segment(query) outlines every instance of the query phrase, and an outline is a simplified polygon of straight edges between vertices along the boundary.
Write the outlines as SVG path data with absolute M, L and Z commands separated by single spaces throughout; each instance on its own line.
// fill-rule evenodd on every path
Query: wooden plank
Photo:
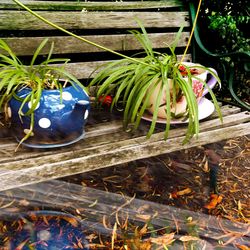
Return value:
M 77 154 L 73 155 L 73 158 L 65 161 L 57 161 L 53 163 L 46 163 L 40 166 L 35 160 L 33 163 L 33 167 L 29 168 L 23 167 L 20 171 L 10 170 L 5 173 L 1 173 L 0 177 L 1 179 L 1 186 L 0 190 L 6 190 L 11 188 L 18 187 L 47 180 L 84 172 L 127 162 L 132 160 L 145 158 L 171 152 L 182 148 L 183 149 L 206 144 L 207 142 L 211 143 L 226 139 L 233 138 L 236 134 L 240 136 L 245 135 L 250 133 L 250 128 L 249 124 L 241 124 L 236 126 L 224 129 L 219 129 L 215 131 L 210 131 L 202 133 L 198 139 L 189 144 L 186 144 L 183 148 L 182 144 L 183 138 L 174 138 L 167 141 L 168 142 L 162 141 L 156 142 L 152 144 L 136 145 L 132 145 L 126 149 L 120 147 L 116 148 L 112 147 L 102 153 L 97 150 L 96 154 L 86 154 L 85 156 L 77 157 Z M 114 146 L 118 146 L 115 143 Z
M 174 133 L 167 141 L 159 140 L 159 135 L 152 136 L 152 139 L 146 140 L 142 137 L 135 138 L 124 141 L 120 141 L 96 147 L 70 151 L 58 154 L 52 154 L 57 156 L 56 157 L 46 156 L 42 156 L 16 162 L 1 164 L 1 169 L 5 171 L 0 174 L 1 182 L 1 189 L 4 190 L 11 188 L 39 182 L 47 180 L 84 172 L 123 163 L 133 160 L 154 156 L 178 150 L 215 142 L 225 139 L 233 138 L 237 133 L 237 136 L 245 135 L 250 133 L 250 122 L 235 125 L 235 119 L 229 123 L 233 126 L 225 127 L 221 127 L 208 131 L 201 132 L 198 139 L 192 139 L 190 143 L 183 145 L 182 143 L 185 136 L 177 136 L 176 134 L 178 130 L 170 131 Z M 246 114 L 246 118 L 249 122 L 250 117 Z M 182 135 L 185 130 L 184 129 L 180 129 Z M 208 120 L 207 125 L 212 124 Z
M 119 10 L 130 10 L 147 9 L 151 9 L 162 8 L 164 9 L 176 7 L 183 7 L 183 2 L 175 0 L 161 1 L 133 1 L 129 2 L 121 1 L 96 2 L 92 1 L 83 1 L 79 2 L 73 1 L 62 1 L 58 2 L 54 1 L 42 1 L 22 0 L 22 3 L 33 10 L 51 10 L 56 11 L 54 10 L 61 11 L 82 11 L 83 9 L 89 11 L 96 11 Z M 4 10 L 15 9 L 20 9 L 20 7 L 11 0 L 1 0 L 0 5 L 0 9 L 6 9 Z
M 108 60 L 106 61 L 97 61 L 81 62 L 69 63 L 65 66 L 65 70 L 74 75 L 76 78 L 81 79 L 86 79 L 93 78 L 106 64 L 107 63 L 112 61 Z M 191 56 L 190 54 L 186 55 L 184 62 L 185 61 L 191 61 Z M 180 58 L 183 56 L 181 55 L 180 55 L 176 57 L 180 60 Z M 60 66 L 60 64 L 56 64 L 56 66 Z
M 148 140 L 142 135 L 145 135 L 147 130 L 144 126 L 141 126 L 140 131 L 134 134 L 128 133 L 123 130 L 122 122 L 121 118 L 113 121 L 97 124 L 90 126 L 86 126 L 86 136 L 82 142 L 83 143 L 78 143 L 73 146 L 74 151 L 83 149 L 90 148 L 112 143 L 126 140 L 137 137 L 137 142 L 143 142 Z M 9 161 L 9 158 L 12 154 L 12 161 L 18 161 L 41 156 L 47 156 L 53 154 L 58 154 L 63 153 L 68 151 L 68 148 L 56 149 L 52 151 L 44 150 L 32 150 L 25 148 L 21 148 L 13 155 L 13 151 L 17 145 L 14 139 L 9 140 L 1 140 L 0 151 L 0 163 L 5 163 Z M 250 118 L 248 114 L 242 113 L 237 113 L 237 108 L 232 115 L 233 110 L 230 111 L 230 114 L 224 117 L 224 123 L 222 126 L 218 118 L 214 118 L 206 122 L 202 122 L 200 130 L 201 132 L 210 129 L 210 130 L 216 128 L 223 126 L 232 126 L 233 124 L 237 124 L 241 122 L 249 121 Z M 185 134 L 186 128 L 173 129 L 170 133 L 169 138 L 172 138 L 176 136 L 181 136 Z M 159 132 L 156 134 L 154 134 L 148 142 L 157 141 L 161 140 L 164 136 L 164 132 Z M 225 115 L 225 113 L 222 108 L 222 114 Z M 88 143 L 84 142 L 87 138 Z
M 139 18 L 143 23 L 146 28 L 158 28 L 179 27 L 183 24 L 187 28 L 189 25 L 188 19 L 189 17 L 188 12 L 185 11 L 181 12 L 104 12 L 51 12 L 43 11 L 45 12 L 38 11 L 37 13 L 52 22 L 66 29 L 87 29 L 85 30 L 94 29 L 127 29 L 138 28 L 138 24 L 136 23 L 135 18 Z M 26 12 L 16 11 L 6 11 L 0 10 L 0 29 L 5 30 L 51 30 L 56 29 L 52 27 Z
M 49 52 L 51 42 L 54 42 L 54 49 L 53 54 L 87 53 L 98 52 L 104 51 L 103 50 L 72 37 L 66 36 L 59 36 L 55 37 L 49 37 L 49 42 L 44 49 L 39 53 L 42 55 L 48 54 Z M 117 51 L 137 50 L 143 48 L 140 44 L 134 37 L 132 34 L 128 34 L 114 35 L 108 34 L 110 35 L 97 35 L 81 36 L 84 38 L 101 45 Z M 33 55 L 36 49 L 39 45 L 46 37 L 12 37 L 10 38 L 1 38 L 12 48 L 16 55 Z M 153 48 L 165 48 L 173 42 L 176 36 L 176 33 L 172 32 L 170 33 L 148 33 L 149 37 L 152 43 Z M 189 35 L 189 32 L 183 32 L 180 38 L 179 42 L 177 46 L 182 47 L 186 46 Z
M 107 63 L 112 61 L 108 60 L 106 61 L 100 61 L 82 62 L 68 63 L 65 67 L 65 69 L 79 79 L 88 79 L 89 77 L 93 78 L 105 65 Z M 189 54 L 187 54 L 184 61 L 191 61 L 191 55 Z M 179 61 L 181 59 L 182 55 L 179 55 L 177 57 Z

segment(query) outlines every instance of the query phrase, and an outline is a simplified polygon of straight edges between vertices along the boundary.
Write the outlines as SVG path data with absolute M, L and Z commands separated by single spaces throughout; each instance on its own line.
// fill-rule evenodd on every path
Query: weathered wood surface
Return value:
M 183 23 L 184 26 L 189 26 L 188 18 L 189 16 L 187 11 L 179 12 L 110 12 L 57 12 L 37 11 L 36 13 L 65 29 L 84 29 L 88 30 L 93 29 L 124 29 L 122 28 L 130 29 L 139 28 L 135 18 L 141 19 L 145 27 L 156 28 L 180 27 Z M 0 10 L 0 29 L 3 30 L 54 30 L 55 28 L 45 23 L 28 13 L 20 11 L 8 11 Z
M 51 36 L 49 42 L 40 54 L 45 55 L 49 53 L 51 43 L 54 42 L 54 47 L 53 54 L 85 53 L 102 52 L 103 50 L 83 42 L 75 38 L 67 36 Z M 114 50 L 119 51 L 135 50 L 142 49 L 142 47 L 132 34 L 125 34 L 117 35 L 107 34 L 105 35 L 98 35 L 80 36 L 82 37 L 96 43 Z M 44 37 L 17 37 L 13 38 L 2 38 L 12 48 L 16 55 L 29 56 L 33 55 L 36 49 L 39 45 L 44 39 Z M 172 43 L 173 43 L 177 33 L 173 32 L 168 33 L 153 33 L 149 34 L 149 38 L 152 43 L 153 48 L 157 49 L 161 48 L 165 48 Z M 183 32 L 178 43 L 178 47 L 185 47 L 187 43 L 189 35 L 189 32 Z
M 224 116 L 224 123 L 221 125 L 219 120 L 215 115 L 201 123 L 200 128 L 200 133 L 198 139 L 193 138 L 190 143 L 183 145 L 184 136 L 186 131 L 186 126 L 179 126 L 173 127 L 166 142 L 163 138 L 163 129 L 160 125 L 157 131 L 150 139 L 146 139 L 145 132 L 148 127 L 148 122 L 143 122 L 140 127 L 139 131 L 131 133 L 125 132 L 122 127 L 122 119 L 116 116 L 107 119 L 108 114 L 103 115 L 93 112 L 97 117 L 105 119 L 105 123 L 92 117 L 90 120 L 90 125 L 86 127 L 86 137 L 82 140 L 74 145 L 68 147 L 51 150 L 32 150 L 25 148 L 20 148 L 18 152 L 14 153 L 15 148 L 17 145 L 12 138 L 5 139 L 1 137 L 0 150 L 0 190 L 4 190 L 29 184 L 36 183 L 65 176 L 76 174 L 127 162 L 133 160 L 145 158 L 183 149 L 215 142 L 243 135 L 250 134 L 250 114 L 246 112 L 240 112 L 239 108 L 224 106 L 222 108 Z
M 102 68 L 107 62 L 111 62 L 109 61 L 89 61 L 87 62 L 80 62 L 68 63 L 65 67 L 65 69 L 79 79 L 87 79 L 90 77 L 94 77 Z M 191 54 L 187 54 L 184 61 L 191 61 Z M 182 56 L 183 55 L 180 55 L 176 57 L 180 60 Z
M 63 11 L 67 10 L 76 11 L 80 11 L 84 10 L 91 11 L 124 10 L 150 9 L 165 8 L 182 7 L 183 5 L 182 1 L 175 0 L 161 1 L 112 1 L 114 2 L 106 1 L 97 2 L 93 1 L 86 1 L 77 2 L 76 0 L 72 1 L 44 1 L 26 0 L 22 0 L 23 5 L 24 4 L 33 10 L 58 10 Z M 21 8 L 11 0 L 1 0 L 0 5 L 0 9 L 19 9 Z
M 167 1 L 134 1 L 122 2 L 108 1 L 100 2 L 52 1 L 24 1 L 23 3 L 34 9 L 38 13 L 59 25 L 91 41 L 113 50 L 118 51 L 126 55 L 130 55 L 142 49 L 140 45 L 128 31 L 139 27 L 134 18 L 135 17 L 140 18 L 148 30 L 148 34 L 152 42 L 152 48 L 166 51 L 168 46 L 173 42 L 178 29 L 183 23 L 187 28 L 180 38 L 176 52 L 179 56 L 182 54 L 187 43 L 189 35 L 189 23 L 187 11 L 182 11 L 183 7 L 180 1 L 171 0 Z M 51 42 L 54 41 L 54 48 L 53 52 L 54 56 L 62 56 L 72 60 L 66 67 L 69 72 L 73 74 L 79 79 L 88 79 L 92 72 L 96 69 L 100 70 L 100 65 L 114 58 L 110 53 L 105 52 L 99 48 L 65 35 L 32 16 L 32 15 L 16 6 L 12 0 L 5 0 L 0 3 L 0 30 L 2 30 L 0 37 L 8 43 L 17 56 L 25 57 L 27 63 L 30 61 L 31 57 L 38 46 L 44 38 L 50 38 L 47 46 L 42 50 L 41 55 L 47 55 Z M 64 6 L 75 6 L 76 10 L 68 9 L 63 11 L 54 6 Z M 92 7 L 87 11 L 80 11 L 78 6 Z M 191 57 L 189 53 L 184 61 L 191 61 Z M 50 6 L 52 9 L 47 10 L 45 6 Z M 133 8 L 134 5 L 138 5 L 138 8 Z M 159 5 L 164 6 L 164 8 L 159 8 Z M 99 71 L 95 71 L 93 76 Z

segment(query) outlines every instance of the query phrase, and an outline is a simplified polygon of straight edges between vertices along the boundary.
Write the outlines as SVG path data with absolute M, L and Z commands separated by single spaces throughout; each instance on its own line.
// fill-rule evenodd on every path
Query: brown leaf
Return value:
M 242 245 L 237 245 L 239 244 L 236 245 L 238 249 L 239 248 L 241 250 L 250 250 L 250 248 L 248 246 Z
M 177 195 L 180 196 L 188 194 L 192 192 L 193 191 L 189 188 L 185 188 L 187 189 L 184 189 L 180 191 L 177 192 Z
M 74 218 L 68 217 L 64 216 L 66 217 L 61 217 L 72 225 L 72 226 L 77 227 L 78 225 L 78 221 Z
M 192 192 L 193 191 L 189 188 L 185 188 L 185 189 L 179 191 L 175 191 L 171 193 L 171 198 L 178 198 L 178 196 L 181 196 L 186 195 Z
M 140 243 L 139 249 L 137 250 L 151 250 L 152 248 L 151 249 L 152 246 L 150 242 L 149 241 L 145 241 L 145 242 Z
M 16 250 L 22 250 L 23 248 L 26 244 L 28 240 L 28 239 L 24 241 L 19 244 L 16 248 Z
M 94 234 L 87 235 L 85 238 L 90 242 L 91 242 L 98 237 L 97 236 L 97 235 L 93 233 Z
M 148 225 L 146 223 L 140 230 L 139 232 L 141 236 L 142 235 L 146 234 Z
M 190 236 L 183 236 L 178 239 L 183 242 L 191 241 L 195 241 L 200 240 L 198 237 Z
M 214 209 L 220 202 L 221 204 L 222 198 L 223 200 L 222 196 L 216 194 L 212 194 L 211 196 L 211 200 L 210 200 L 209 204 L 205 205 L 204 207 L 208 209 Z
M 151 215 L 143 214 L 136 214 L 136 217 L 142 219 L 143 220 L 147 220 L 151 219 Z
M 19 201 L 19 205 L 24 206 L 28 206 L 30 203 L 28 200 L 24 199 L 23 199 Z
M 155 238 L 150 238 L 150 240 L 151 242 L 161 246 L 164 245 L 166 246 L 169 245 L 175 241 L 174 237 L 175 233 L 171 233 L 169 234 L 165 234 L 159 237 Z
M 192 169 L 192 166 L 191 166 L 187 164 L 182 163 L 174 161 L 172 161 L 171 164 L 172 166 L 177 168 L 181 168 L 188 171 Z
M 208 173 L 209 171 L 208 160 L 206 160 L 204 164 L 204 165 L 203 169 L 205 173 Z

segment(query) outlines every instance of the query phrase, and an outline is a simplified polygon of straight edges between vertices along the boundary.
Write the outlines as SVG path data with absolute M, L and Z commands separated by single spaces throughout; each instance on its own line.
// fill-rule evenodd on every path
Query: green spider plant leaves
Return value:
M 154 102 L 154 111 L 152 115 L 152 120 L 146 137 L 149 137 L 153 134 L 157 121 L 159 108 L 164 107 L 165 113 L 166 125 L 164 138 L 167 139 L 170 128 L 170 123 L 172 118 L 176 118 L 175 112 L 173 112 L 173 108 L 177 103 L 180 94 L 185 97 L 187 104 L 186 112 L 183 113 L 188 120 L 188 126 L 184 143 L 188 142 L 193 135 L 198 135 L 199 131 L 198 105 L 196 96 L 193 90 L 192 79 L 201 80 L 190 72 L 192 67 L 185 65 L 188 75 L 184 78 L 179 69 L 183 64 L 177 61 L 177 57 L 175 53 L 175 49 L 181 35 L 182 27 L 178 32 L 175 40 L 170 48 L 170 54 L 159 53 L 153 50 L 152 45 L 147 33 L 140 20 L 137 20 L 142 32 L 134 30 L 130 31 L 140 43 L 144 50 L 143 57 L 139 57 L 143 54 L 141 52 L 133 56 L 137 61 L 127 59 L 123 59 L 106 64 L 104 68 L 94 77 L 89 86 L 96 86 L 97 90 L 96 97 L 97 102 L 102 97 L 111 94 L 114 96 L 112 101 L 111 110 L 117 105 L 121 103 L 124 109 L 123 116 L 124 127 L 126 127 L 130 124 L 136 129 L 139 125 L 144 112 L 149 108 L 149 98 L 157 87 L 158 92 Z M 205 84 L 207 82 L 200 80 L 204 87 L 207 87 L 221 119 L 221 114 L 215 96 L 210 88 Z M 201 69 L 206 70 L 210 73 L 220 82 L 216 74 L 204 66 L 198 65 Z M 165 103 L 162 103 L 162 96 L 165 96 Z M 170 86 L 169 78 L 172 81 Z

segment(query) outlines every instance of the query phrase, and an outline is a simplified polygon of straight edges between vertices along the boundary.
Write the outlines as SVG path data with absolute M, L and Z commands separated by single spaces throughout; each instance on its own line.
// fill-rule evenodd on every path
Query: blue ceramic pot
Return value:
M 48 148 L 64 146 L 71 144 L 83 138 L 84 136 L 84 126 L 87 120 L 90 108 L 89 96 L 82 88 L 75 84 L 76 85 L 63 88 L 62 99 L 60 99 L 60 90 L 43 90 L 40 101 L 38 104 L 34 113 L 34 135 L 30 137 L 23 144 L 30 147 L 39 148 Z M 18 113 L 19 109 L 22 103 L 13 97 L 9 103 L 11 114 L 11 129 L 14 135 L 19 142 L 25 135 L 30 127 L 30 116 L 22 116 L 20 120 Z M 18 97 L 25 98 L 30 93 L 30 89 L 26 88 L 17 92 Z M 24 114 L 29 110 L 30 102 L 28 102 L 23 106 L 22 111 Z
M 86 229 L 79 219 L 71 215 L 61 212 L 51 211 L 35 211 L 22 214 L 15 219 L 9 220 L 8 232 L 5 236 L 8 240 L 9 250 L 19 249 L 18 247 L 22 246 L 22 250 L 36 249 L 37 250 L 49 250 L 47 249 L 56 250 L 72 250 L 79 249 L 88 250 L 88 243 L 86 240 L 84 232 Z M 14 225 L 19 225 L 17 230 Z M 75 247 L 79 245 L 79 248 Z

